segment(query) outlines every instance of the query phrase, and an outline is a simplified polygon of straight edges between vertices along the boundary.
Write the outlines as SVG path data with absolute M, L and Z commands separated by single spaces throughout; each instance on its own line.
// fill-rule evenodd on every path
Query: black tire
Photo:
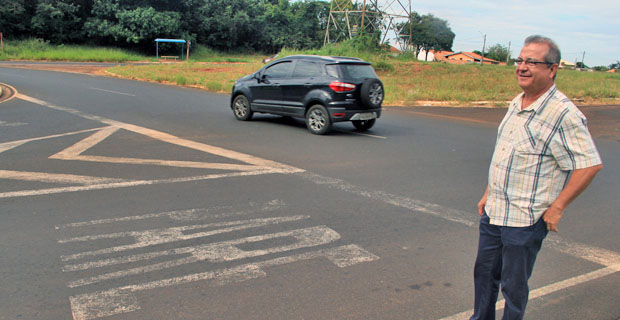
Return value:
M 376 121 L 376 119 L 371 119 L 369 120 L 353 120 L 352 122 L 355 128 L 360 131 L 366 131 L 373 127 Z
M 384 88 L 382 82 L 378 79 L 374 78 L 370 78 L 365 80 L 361 87 L 360 93 L 362 103 L 369 108 L 375 109 L 381 107 L 384 97 Z
M 332 123 L 329 114 L 324 106 L 320 105 L 315 105 L 310 108 L 306 114 L 306 124 L 309 131 L 314 134 L 321 135 L 327 134 L 331 129 Z
M 237 95 L 233 101 L 232 107 L 234 115 L 237 119 L 243 121 L 248 121 L 252 119 L 253 113 L 250 107 L 249 99 L 243 95 Z

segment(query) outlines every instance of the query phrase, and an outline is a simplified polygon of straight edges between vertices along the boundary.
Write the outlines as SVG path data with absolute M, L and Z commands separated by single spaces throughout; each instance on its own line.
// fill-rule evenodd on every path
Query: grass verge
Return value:
M 17 41 L 6 41 L 4 44 L 4 52 L 0 54 L 0 60 L 35 60 L 89 62 L 120 62 L 149 60 L 148 57 L 125 50 L 115 48 L 111 48 L 70 45 L 53 45 L 46 41 L 39 39 L 29 39 Z M 156 59 L 149 59 L 154 61 Z

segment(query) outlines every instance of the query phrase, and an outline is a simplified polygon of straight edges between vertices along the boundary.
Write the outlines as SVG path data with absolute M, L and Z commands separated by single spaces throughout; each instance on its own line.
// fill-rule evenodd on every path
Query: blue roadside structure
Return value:
M 180 57 L 182 58 L 180 59 L 184 59 L 184 53 L 185 45 L 187 42 L 186 40 L 180 39 L 167 39 L 157 38 L 156 40 L 155 38 L 156 46 L 156 55 L 158 60 L 159 58 L 159 44 L 160 42 L 177 43 L 182 43 L 181 53 Z

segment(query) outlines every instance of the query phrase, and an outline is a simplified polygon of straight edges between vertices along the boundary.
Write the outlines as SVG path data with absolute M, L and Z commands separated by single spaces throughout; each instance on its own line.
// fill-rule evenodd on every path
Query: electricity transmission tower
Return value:
M 405 50 L 406 43 L 411 43 L 412 35 L 411 13 L 411 0 L 331 0 L 330 9 L 324 42 L 324 44 L 339 42 L 344 40 L 351 39 L 360 34 L 372 34 L 379 33 L 382 44 L 391 39 L 387 37 L 392 37 L 399 45 L 401 50 Z M 406 22 L 409 22 L 408 28 Z

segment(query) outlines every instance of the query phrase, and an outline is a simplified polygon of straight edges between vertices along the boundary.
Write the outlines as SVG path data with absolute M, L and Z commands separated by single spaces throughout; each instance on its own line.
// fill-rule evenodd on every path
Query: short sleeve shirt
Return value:
M 498 135 L 489 172 L 489 190 L 485 210 L 490 219 L 491 224 L 502 226 L 519 227 L 530 226 L 537 222 L 567 184 L 571 171 L 601 164 L 600 156 L 588 130 L 586 118 L 572 102 L 554 86 L 524 110 L 521 110 L 523 93 L 516 97 L 511 103 L 507 112 L 498 129 Z

